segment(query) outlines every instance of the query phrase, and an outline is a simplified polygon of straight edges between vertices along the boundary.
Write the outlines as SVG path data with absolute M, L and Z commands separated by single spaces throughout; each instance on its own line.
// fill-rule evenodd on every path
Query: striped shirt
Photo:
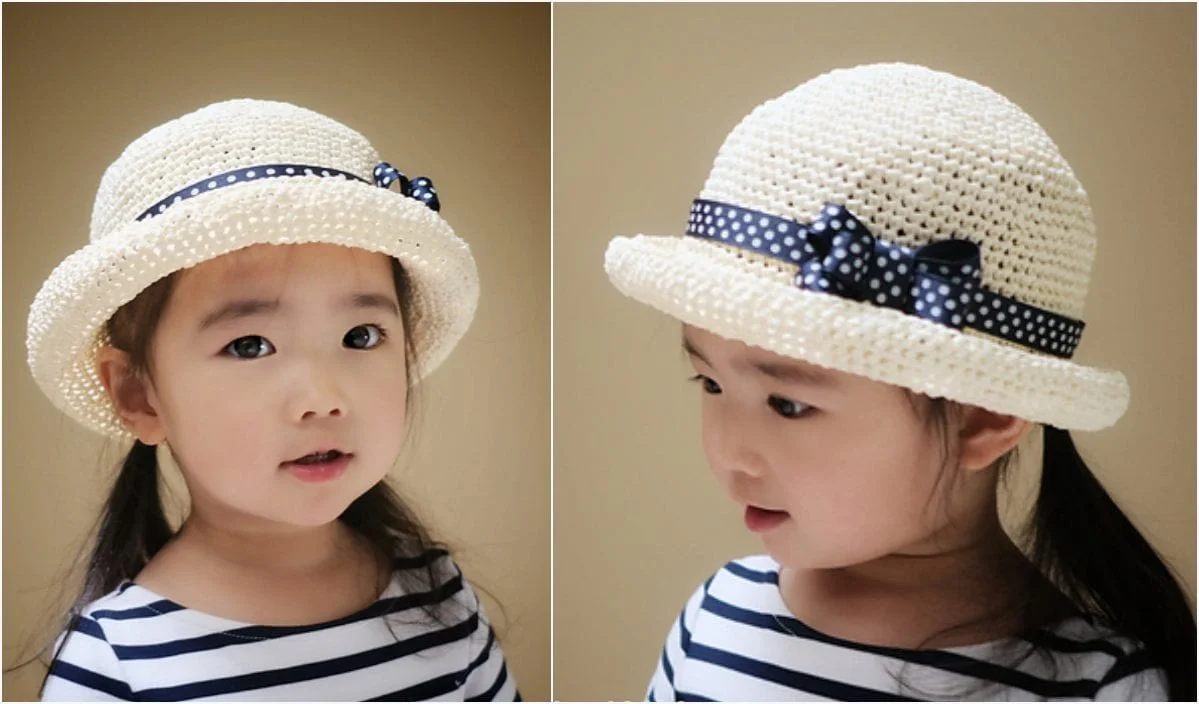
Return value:
M 348 617 L 310 626 L 258 626 L 225 619 L 184 607 L 129 581 L 86 607 L 73 630 L 58 637 L 67 642 L 52 664 L 42 696 L 44 701 L 145 700 L 334 701 L 404 700 L 519 701 L 519 695 L 478 597 L 446 553 L 433 550 L 424 557 L 399 562 L 390 584 L 374 604 Z M 435 560 L 446 568 L 436 571 L 445 577 L 433 590 L 405 593 L 399 580 L 402 569 L 420 569 Z M 419 607 L 426 604 L 442 604 L 446 626 L 432 622 Z
M 879 701 L 958 698 L 966 696 L 994 701 L 1063 699 L 1113 701 L 1165 700 L 1166 684 L 1163 670 L 1153 668 L 1140 644 L 1079 618 L 1063 621 L 1035 636 L 1037 644 L 1047 647 L 1047 657 L 1036 655 L 1013 667 L 1002 664 L 1023 653 L 992 643 L 935 650 L 914 650 L 854 643 L 818 632 L 795 619 L 784 604 L 778 586 L 779 564 L 768 556 L 755 556 L 728 563 L 693 594 L 671 629 L 646 697 L 651 701 L 810 701 L 814 700 Z M 975 693 L 954 694 L 971 685 L 986 686 Z M 916 689 L 900 689 L 895 676 Z

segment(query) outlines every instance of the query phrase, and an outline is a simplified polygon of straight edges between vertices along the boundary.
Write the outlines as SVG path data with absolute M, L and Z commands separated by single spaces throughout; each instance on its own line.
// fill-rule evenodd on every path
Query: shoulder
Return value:
M 54 655 L 42 695 L 43 701 L 89 699 L 129 699 L 132 693 L 126 681 L 118 653 L 120 648 L 111 633 L 114 620 L 131 608 L 130 599 L 126 596 L 127 586 L 123 587 L 86 605 L 55 642 Z
M 703 589 L 706 595 L 722 602 L 746 608 L 772 609 L 778 599 L 779 565 L 774 559 L 766 555 L 755 555 L 732 560 L 726 563 L 705 582 Z
M 465 655 L 468 661 L 463 682 L 470 700 L 505 701 L 519 700 L 515 679 L 510 674 L 495 630 L 480 598 L 461 567 L 446 550 L 438 548 L 429 550 L 417 557 L 399 559 L 393 576 L 398 580 L 413 576 L 427 584 L 432 580 L 432 586 L 426 591 L 427 601 L 438 614 L 441 629 L 431 633 L 443 651 L 451 640 L 459 646 L 465 646 Z
M 130 580 L 126 580 L 111 592 L 87 605 L 82 612 L 98 619 L 117 620 L 127 617 L 130 611 L 134 609 L 138 613 L 154 614 L 158 604 L 163 602 L 163 598 L 151 590 L 143 588 L 137 583 Z
M 148 598 L 151 593 L 137 588 L 137 584 L 127 581 L 108 594 L 89 603 L 80 610 L 78 618 L 72 632 L 82 632 L 113 643 L 113 633 L 120 631 L 120 624 L 136 619 L 159 615 L 159 611 L 155 608 L 154 599 Z
M 490 620 L 483 602 L 461 565 L 445 549 L 435 548 L 416 556 L 397 558 L 393 564 L 392 582 L 384 596 L 398 603 L 402 602 L 407 609 L 422 609 L 439 627 L 446 627 L 463 637 L 478 638 L 481 632 L 485 637 L 490 630 Z
M 1092 698 L 1098 701 L 1159 701 L 1167 699 L 1168 686 L 1164 671 L 1142 641 L 1122 634 L 1090 618 L 1078 617 L 1062 622 L 1046 632 L 1045 639 L 1041 644 L 1055 652 L 1059 660 L 1069 660 L 1072 675 L 1096 683 Z
M 1088 622 L 1094 637 L 1112 646 L 1112 660 L 1101 677 L 1095 697 L 1096 701 L 1164 701 L 1168 699 L 1168 681 L 1159 661 L 1152 655 L 1145 644 L 1139 640 L 1119 633 L 1111 629 Z
M 709 593 L 714 590 L 729 591 L 756 591 L 759 585 L 764 585 L 768 588 L 777 588 L 780 565 L 768 555 L 754 555 L 731 560 L 725 563 L 714 572 L 696 589 L 696 593 Z
M 713 582 L 717 579 L 744 584 L 771 584 L 777 586 L 780 564 L 768 555 L 754 555 L 744 557 L 726 562 L 713 576 Z
M 452 571 L 450 572 L 460 571 L 455 561 L 446 549 L 438 547 L 429 548 L 418 554 L 408 555 L 400 555 L 393 558 L 392 563 L 394 571 L 411 571 L 424 572 L 430 570 L 437 572 Z
M 1168 701 L 1169 686 L 1165 672 L 1145 648 L 1141 648 L 1116 660 L 1101 681 L 1095 697 L 1096 701 Z
M 75 663 L 80 658 L 94 661 L 98 659 L 115 663 L 134 652 L 147 632 L 162 639 L 172 632 L 172 627 L 176 624 L 175 615 L 184 608 L 127 580 L 108 594 L 87 604 L 82 608 L 56 643 L 57 659 Z
M 443 602 L 458 602 L 478 607 L 478 599 L 464 571 L 447 550 L 440 548 L 431 548 L 418 555 L 397 557 L 392 562 L 392 590 L 406 595 L 411 599 L 416 599 L 432 604 Z
M 725 621 L 737 621 L 754 620 L 757 614 L 765 613 L 770 614 L 778 613 L 779 603 L 778 584 L 779 564 L 768 555 L 756 555 L 736 559 L 725 563 L 693 591 L 684 608 L 682 616 L 684 624 L 692 631 L 705 614 L 713 614 Z

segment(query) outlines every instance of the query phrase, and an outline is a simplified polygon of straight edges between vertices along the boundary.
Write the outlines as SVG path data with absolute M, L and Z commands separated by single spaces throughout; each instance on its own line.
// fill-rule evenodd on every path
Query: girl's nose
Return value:
M 725 454 L 724 470 L 734 474 L 741 474 L 756 478 L 760 478 L 766 474 L 766 467 L 762 455 L 743 441 L 734 444 Z
M 704 445 L 710 464 L 717 473 L 729 475 L 742 474 L 757 478 L 763 476 L 767 470 L 767 464 L 755 438 L 755 434 L 727 414 L 705 414 L 704 429 Z
M 308 372 L 300 377 L 300 388 L 293 403 L 292 417 L 302 421 L 326 417 L 344 417 L 348 411 L 348 402 L 336 378 L 334 371 L 319 363 L 313 363 Z
M 323 415 L 334 416 L 340 416 L 341 412 L 340 408 L 335 406 L 330 408 L 326 411 L 312 410 L 307 411 L 303 414 L 302 419 L 306 419 Z

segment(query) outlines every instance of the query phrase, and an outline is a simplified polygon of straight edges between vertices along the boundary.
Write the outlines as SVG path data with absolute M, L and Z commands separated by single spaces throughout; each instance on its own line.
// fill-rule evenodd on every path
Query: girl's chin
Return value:
M 800 571 L 813 570 L 838 570 L 865 564 L 886 556 L 884 555 L 849 556 L 845 552 L 830 554 L 822 553 L 789 546 L 782 548 L 776 546 L 766 545 L 766 552 L 783 568 Z
M 800 546 L 795 545 L 793 539 L 787 540 L 781 539 L 781 536 L 763 536 L 761 540 L 767 554 L 783 567 L 794 569 L 808 569 L 811 555 Z
M 303 497 L 307 500 L 297 501 L 289 505 L 274 505 L 271 511 L 261 513 L 262 517 L 279 524 L 302 529 L 311 529 L 327 526 L 339 520 L 352 503 L 352 499 L 358 497 L 323 497 L 314 501 L 312 497 Z
M 845 552 L 831 553 L 817 549 L 809 545 L 799 544 L 793 536 L 766 536 L 762 540 L 766 553 L 782 567 L 796 570 L 835 569 L 850 566 L 859 562 L 854 560 L 847 561 Z

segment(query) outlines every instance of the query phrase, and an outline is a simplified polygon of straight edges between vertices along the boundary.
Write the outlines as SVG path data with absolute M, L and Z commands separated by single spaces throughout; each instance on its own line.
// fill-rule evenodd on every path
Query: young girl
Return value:
M 731 561 L 696 590 L 674 623 L 649 687 L 650 700 L 891 700 L 909 698 L 1195 700 L 1196 626 L 1188 599 L 1165 564 L 1109 497 L 1075 450 L 1069 429 L 1095 431 L 1112 425 L 1126 409 L 1129 393 L 1123 375 L 1070 362 L 1083 328 L 1081 315 L 1096 244 L 1086 193 L 1045 132 L 1018 107 L 984 86 L 927 68 L 888 63 L 832 71 L 756 108 L 726 138 L 682 237 L 615 238 L 606 253 L 606 270 L 618 290 L 683 321 L 683 344 L 703 393 L 703 445 L 711 468 L 769 554 Z M 999 524 L 996 490 L 1019 442 L 1035 428 L 1044 435 L 1044 464 L 1027 557 Z
M 55 269 L 33 302 L 28 331 L 29 363 L 35 379 L 56 407 L 91 430 L 133 442 L 102 511 L 81 592 L 55 649 L 42 694 L 44 700 L 513 700 L 519 697 L 483 608 L 456 565 L 384 480 L 402 449 L 412 387 L 441 363 L 466 331 L 478 301 L 478 275 L 468 247 L 439 215 L 439 199 L 428 178 L 409 179 L 384 161 L 360 134 L 326 117 L 286 103 L 236 100 L 215 104 L 160 126 L 133 142 L 103 176 L 95 203 L 90 242 Z M 159 494 L 159 461 L 174 460 L 186 485 L 190 507 L 177 533 L 169 525 Z

